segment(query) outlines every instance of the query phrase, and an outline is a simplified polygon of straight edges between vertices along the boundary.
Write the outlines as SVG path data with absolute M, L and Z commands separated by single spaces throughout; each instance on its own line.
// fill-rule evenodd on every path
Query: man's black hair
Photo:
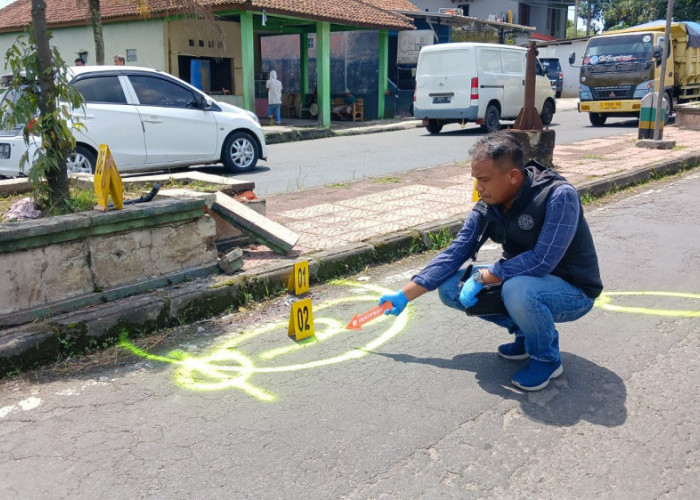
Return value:
M 524 171 L 524 153 L 521 144 L 510 134 L 500 132 L 496 132 L 483 137 L 477 141 L 470 152 L 472 162 L 477 161 L 483 161 L 489 159 L 493 160 L 498 163 L 502 160 L 508 160 L 520 170 Z

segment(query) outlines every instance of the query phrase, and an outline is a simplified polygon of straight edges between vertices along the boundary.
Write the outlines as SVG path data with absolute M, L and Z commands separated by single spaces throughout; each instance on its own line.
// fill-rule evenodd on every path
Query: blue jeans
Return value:
M 281 104 L 268 104 L 268 117 L 273 117 L 274 114 L 275 116 L 275 122 L 279 124 L 281 121 Z
M 560 362 L 558 332 L 553 324 L 577 320 L 592 309 L 594 301 L 580 289 L 560 278 L 552 275 L 541 277 L 520 276 L 509 279 L 503 284 L 502 295 L 508 314 L 480 317 L 505 328 L 517 337 L 524 337 L 527 351 L 532 359 L 548 362 Z M 457 283 L 465 271 L 464 267 L 438 288 L 441 301 L 449 307 L 464 311 L 464 307 L 459 301 L 460 290 Z M 475 266 L 475 269 L 482 268 L 487 266 Z

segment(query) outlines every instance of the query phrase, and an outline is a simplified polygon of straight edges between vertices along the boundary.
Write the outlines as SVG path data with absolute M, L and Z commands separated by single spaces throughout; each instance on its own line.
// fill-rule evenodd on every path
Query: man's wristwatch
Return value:
M 483 278 L 483 275 L 481 269 L 479 269 L 474 272 L 472 276 L 475 281 L 483 285 L 486 284 Z

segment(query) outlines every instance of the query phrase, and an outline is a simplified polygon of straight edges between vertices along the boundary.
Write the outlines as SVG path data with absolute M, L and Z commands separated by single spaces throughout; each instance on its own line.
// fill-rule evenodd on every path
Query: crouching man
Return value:
M 399 315 L 409 302 L 429 291 L 439 289 L 440 298 L 445 305 L 463 311 L 479 302 L 477 295 L 486 284 L 502 283 L 501 294 L 507 313 L 481 317 L 505 328 L 514 336 L 514 341 L 498 346 L 498 354 L 507 360 L 528 360 L 512 377 L 513 385 L 529 392 L 543 389 L 550 381 L 563 373 L 559 349 L 559 337 L 554 323 L 573 321 L 589 312 L 603 288 L 594 244 L 576 189 L 561 176 L 536 164 L 524 165 L 523 149 L 511 135 L 496 133 L 480 139 L 471 151 L 471 174 L 476 180 L 476 188 L 481 198 L 468 215 L 463 227 L 449 247 L 436 257 L 417 275 L 399 291 L 381 296 L 379 304 L 389 301 L 394 306 L 386 314 Z M 475 253 L 487 237 L 503 246 L 503 254 L 501 259 L 487 267 L 480 267 L 462 284 L 463 266 Z

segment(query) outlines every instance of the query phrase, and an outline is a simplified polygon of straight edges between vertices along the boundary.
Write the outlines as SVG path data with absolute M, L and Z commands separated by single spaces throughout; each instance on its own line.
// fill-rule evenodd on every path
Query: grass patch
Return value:
M 86 183 L 71 182 L 70 191 L 70 196 L 67 209 L 58 213 L 54 211 L 49 212 L 42 210 L 42 217 L 90 211 L 97 205 L 97 198 L 93 188 Z M 166 189 L 188 189 L 201 192 L 214 192 L 223 188 L 228 185 L 206 183 L 198 180 L 176 179 L 171 178 L 166 181 L 159 182 L 161 190 Z M 141 183 L 123 183 L 123 195 L 124 201 L 140 197 L 152 189 L 156 182 L 149 181 Z M 24 198 L 33 197 L 32 191 L 9 195 L 0 195 L 0 217 L 9 211 L 14 203 Z
M 385 176 L 383 177 L 374 178 L 370 179 L 370 182 L 374 184 L 393 184 L 402 182 L 400 177 L 390 176 Z
M 445 248 L 454 240 L 454 236 L 448 228 L 443 228 L 436 233 L 430 233 L 429 236 L 430 241 L 429 250 L 437 250 Z
M 340 189 L 344 189 L 349 187 L 350 183 L 348 182 L 340 182 L 336 183 L 333 183 L 328 185 L 328 187 L 333 188 Z

